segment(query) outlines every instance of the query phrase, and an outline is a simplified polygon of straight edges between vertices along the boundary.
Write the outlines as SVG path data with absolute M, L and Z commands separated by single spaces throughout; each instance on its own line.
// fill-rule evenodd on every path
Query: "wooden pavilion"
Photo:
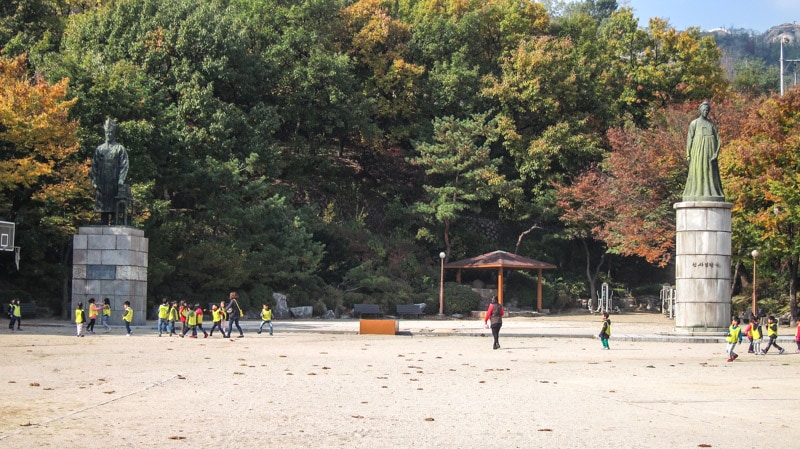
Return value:
M 498 269 L 498 302 L 503 305 L 503 282 L 505 269 L 528 270 L 536 270 L 538 275 L 537 290 L 537 310 L 542 311 L 542 270 L 547 269 L 556 269 L 557 266 L 503 251 L 499 250 L 474 257 L 453 262 L 444 265 L 444 269 L 457 269 L 457 281 L 461 283 L 461 269 Z

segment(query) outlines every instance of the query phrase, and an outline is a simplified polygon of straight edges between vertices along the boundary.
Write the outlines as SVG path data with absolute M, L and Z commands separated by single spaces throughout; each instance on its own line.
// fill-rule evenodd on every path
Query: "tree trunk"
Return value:
M 69 261 L 71 257 L 72 239 L 70 238 L 68 243 L 61 246 L 62 254 L 61 253 L 62 292 L 62 309 L 61 316 L 65 319 L 69 319 L 71 315 L 71 296 L 70 291 L 71 273 Z
M 736 280 L 737 280 L 740 273 L 740 267 L 742 266 L 741 261 L 737 261 L 732 278 L 732 280 L 730 288 L 730 296 L 732 297 L 735 290 Z
M 445 252 L 446 256 L 445 259 L 445 263 L 449 259 L 450 251 L 449 228 L 450 230 L 450 219 L 445 219 L 444 222 L 445 226 L 444 230 Z
M 593 273 L 591 267 L 591 253 L 586 239 L 581 239 L 583 244 L 586 256 L 586 273 L 589 284 L 591 301 L 592 305 L 596 305 L 598 299 L 596 289 L 596 283 L 606 256 L 606 252 L 603 253 L 598 264 Z

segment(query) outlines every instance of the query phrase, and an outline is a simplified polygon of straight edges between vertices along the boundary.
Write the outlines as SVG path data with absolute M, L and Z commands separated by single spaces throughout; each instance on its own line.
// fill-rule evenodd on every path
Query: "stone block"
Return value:
M 675 265 L 676 267 L 676 279 L 730 279 L 730 257 L 717 255 L 681 255 L 676 257 Z
M 687 303 L 705 303 L 730 304 L 730 287 L 731 281 L 728 279 L 676 279 L 676 304 Z
M 115 245 L 115 249 L 120 250 L 129 250 L 133 249 L 132 246 L 132 241 L 134 237 L 127 235 L 119 235 L 114 237 L 116 238 Z
M 135 262 L 135 258 L 137 253 L 131 251 L 121 250 L 117 250 L 113 251 L 102 251 L 102 265 L 114 265 L 118 266 L 123 265 L 137 265 Z
M 79 232 L 78 230 L 79 235 L 102 235 L 103 233 L 103 227 L 101 226 L 87 226 L 85 227 L 79 227 Z
M 360 323 L 359 334 L 372 334 L 395 335 L 399 330 L 399 323 L 397 320 L 385 319 L 360 319 Z
M 676 313 L 675 320 L 677 329 L 689 329 L 698 330 L 703 329 L 711 331 L 726 329 L 730 323 L 731 315 L 730 303 L 724 304 L 700 303 L 684 303 L 682 304 L 676 304 Z
M 84 235 L 74 235 L 73 238 L 73 249 L 76 250 L 84 250 L 88 249 L 88 236 Z
M 134 296 L 139 297 L 146 298 L 147 290 L 147 282 L 138 281 L 134 281 L 131 285 L 131 291 Z
M 85 263 L 88 265 L 102 265 L 102 257 L 103 251 L 94 249 L 95 250 L 86 250 L 86 259 Z
M 88 238 L 88 249 L 105 250 L 112 250 L 116 249 L 116 237 L 109 235 L 93 235 Z
M 102 234 L 107 235 L 111 235 L 115 236 L 120 235 L 126 235 L 137 236 L 141 237 L 144 236 L 144 231 L 139 229 L 134 228 L 125 226 L 101 226 Z
M 114 289 L 113 293 L 115 297 L 126 296 L 131 296 L 133 292 L 132 291 L 133 282 L 129 281 L 122 281 L 118 280 L 114 282 Z
M 86 293 L 87 289 L 87 281 L 84 279 L 86 278 L 78 279 L 73 278 L 72 287 L 72 293 L 73 297 L 76 295 L 82 295 Z
M 73 264 L 73 280 L 85 280 L 87 277 L 87 267 L 84 263 L 79 265 L 75 264 L 74 266 Z

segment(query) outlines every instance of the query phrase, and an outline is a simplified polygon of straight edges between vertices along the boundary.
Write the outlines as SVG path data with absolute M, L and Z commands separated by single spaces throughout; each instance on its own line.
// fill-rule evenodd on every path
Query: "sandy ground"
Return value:
M 0 331 L 2 406 L 0 413 L 0 448 L 110 447 L 117 448 L 252 448 L 266 446 L 281 448 L 674 448 L 763 446 L 773 449 L 800 447 L 800 354 L 795 354 L 793 343 L 784 344 L 786 355 L 754 356 L 739 346 L 740 359 L 733 363 L 725 363 L 724 345 L 611 341 L 612 351 L 601 351 L 599 341 L 586 338 L 501 337 L 502 350 L 492 351 L 490 337 L 460 336 L 383 336 L 303 333 L 247 334 L 244 339 L 159 337 L 145 328 L 126 338 L 120 330 L 76 339 L 73 327 L 28 327 L 22 332 Z

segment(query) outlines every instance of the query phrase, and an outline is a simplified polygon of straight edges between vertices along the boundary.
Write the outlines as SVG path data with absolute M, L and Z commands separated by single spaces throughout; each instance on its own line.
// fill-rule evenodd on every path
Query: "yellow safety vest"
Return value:
M 760 330 L 758 325 L 755 323 L 753 323 L 751 329 L 751 335 L 754 340 L 758 340 L 762 338 L 762 334 Z
M 212 311 L 212 318 L 213 322 L 219 322 L 221 319 L 221 313 L 219 309 L 214 310 L 213 308 Z
M 198 324 L 202 324 L 203 322 L 203 313 L 201 309 L 199 309 L 195 312 L 196 318 L 196 323 Z
M 169 309 L 168 315 L 168 319 L 171 321 L 176 321 L 179 319 L 178 314 L 177 308 L 173 306 Z
M 607 320 L 604 320 L 605 333 L 607 336 L 611 336 L 611 322 Z
M 738 342 L 740 333 L 741 333 L 741 328 L 737 326 L 735 327 L 731 325 L 730 327 L 729 325 L 729 334 L 726 338 L 727 343 L 733 343 Z
M 272 310 L 263 310 L 262 308 L 262 314 L 261 312 L 262 320 L 265 321 L 271 321 L 272 319 Z
M 777 323 L 773 323 L 768 325 L 768 336 L 771 337 L 777 337 L 778 335 L 778 327 Z
M 103 316 L 111 316 L 111 310 L 110 306 L 104 304 L 102 312 Z
M 21 317 L 21 307 L 19 304 L 15 304 L 13 313 L 14 317 L 19 318 Z
M 123 316 L 123 320 L 130 323 L 131 321 L 132 323 L 133 315 L 133 309 L 130 307 L 126 309 L 124 314 Z
M 187 325 L 190 326 L 196 326 L 197 322 L 197 318 L 196 314 L 192 311 L 187 312 Z
M 169 313 L 169 306 L 165 304 L 161 304 L 159 307 L 158 314 L 158 318 L 163 320 L 167 318 Z
M 81 323 L 85 322 L 84 314 L 84 310 L 82 309 L 76 309 L 75 312 L 75 323 Z

